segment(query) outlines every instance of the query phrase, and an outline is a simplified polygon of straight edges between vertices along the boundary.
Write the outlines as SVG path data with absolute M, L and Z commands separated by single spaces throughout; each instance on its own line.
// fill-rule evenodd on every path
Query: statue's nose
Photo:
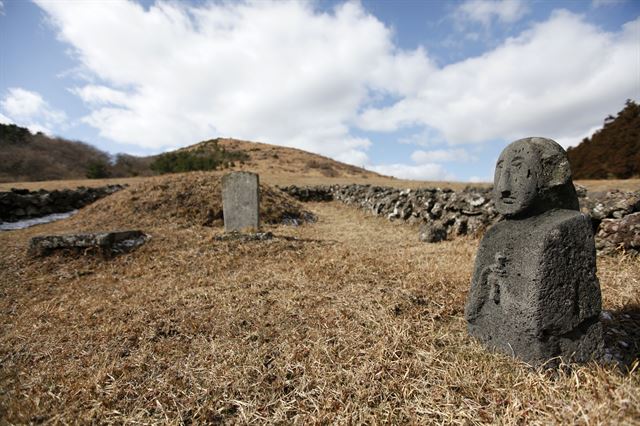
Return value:
M 497 188 L 502 197 L 509 196 L 511 192 L 510 171 L 506 168 L 500 175 L 497 184 Z

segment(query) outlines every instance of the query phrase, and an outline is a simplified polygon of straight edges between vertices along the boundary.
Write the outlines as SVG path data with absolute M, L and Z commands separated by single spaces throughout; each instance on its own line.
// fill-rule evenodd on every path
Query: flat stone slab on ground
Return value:
M 222 195 L 223 205 L 224 227 L 226 232 L 239 231 L 250 229 L 259 229 L 259 175 L 248 172 L 234 172 L 226 175 L 222 178 Z
M 29 254 L 33 256 L 45 256 L 55 251 L 66 250 L 71 250 L 76 252 L 90 250 L 96 250 L 102 254 L 106 255 L 110 255 L 127 252 L 131 251 L 143 244 L 151 237 L 140 230 L 128 230 L 126 231 L 119 231 L 99 233 L 72 234 L 62 235 L 40 236 L 32 237 L 29 248 Z

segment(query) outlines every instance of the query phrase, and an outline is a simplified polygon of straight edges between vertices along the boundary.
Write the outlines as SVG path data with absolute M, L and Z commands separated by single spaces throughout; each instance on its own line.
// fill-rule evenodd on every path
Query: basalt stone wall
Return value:
M 640 192 L 610 191 L 590 194 L 579 199 L 582 212 L 590 216 L 595 236 L 596 248 L 601 253 L 623 252 L 632 255 L 640 255 Z
M 301 187 L 295 186 L 277 187 L 282 191 L 302 202 L 316 202 L 331 201 L 334 199 L 333 194 L 334 189 L 339 188 L 339 186 L 327 186 L 321 185 L 319 186 L 310 186 Z
M 354 184 L 306 187 L 288 186 L 280 189 L 302 202 L 337 200 L 346 204 L 352 205 L 378 216 L 383 216 L 390 220 L 420 225 L 420 237 L 423 241 L 434 242 L 460 235 L 478 235 L 501 218 L 495 209 L 490 188 L 468 187 L 461 191 L 436 188 L 402 189 Z M 629 220 L 622 221 L 627 216 L 640 211 L 640 191 L 633 192 L 615 191 L 590 193 L 584 188 L 576 185 L 581 211 L 590 216 L 596 239 L 596 245 L 603 248 L 619 247 L 630 253 L 640 253 L 640 246 L 634 246 L 640 238 L 640 231 L 634 226 L 625 226 Z M 599 232 L 602 222 L 607 225 L 607 232 Z M 616 231 L 624 231 L 624 236 Z
M 54 213 L 62 213 L 83 207 L 101 198 L 124 188 L 126 186 L 120 185 L 109 185 L 104 187 L 92 188 L 80 187 L 74 190 L 68 189 L 49 191 L 43 190 L 35 191 L 31 191 L 24 189 L 13 189 L 8 192 L 0 192 L 0 221 L 9 222 L 13 222 L 26 219 L 39 217 Z
M 458 235 L 476 234 L 498 219 L 498 215 L 493 206 L 490 189 L 471 187 L 456 192 L 449 189 L 431 188 L 407 189 L 403 190 L 395 188 L 353 184 L 354 185 L 340 185 L 309 187 L 287 186 L 280 189 L 301 201 L 325 201 L 336 200 L 360 208 L 377 216 L 383 216 L 391 220 L 403 221 L 412 224 L 425 224 L 422 234 L 428 233 L 431 227 L 444 230 L 434 233 L 442 237 Z
M 422 224 L 420 234 L 421 240 L 433 242 L 449 237 L 467 234 L 476 235 L 498 219 L 498 214 L 494 209 L 489 190 L 481 188 L 470 188 L 456 192 L 449 189 L 431 188 L 409 189 L 401 190 L 394 188 L 357 185 L 338 187 L 333 193 L 334 198 L 347 204 L 357 206 L 376 215 L 385 217 L 390 220 L 404 221 L 410 224 Z

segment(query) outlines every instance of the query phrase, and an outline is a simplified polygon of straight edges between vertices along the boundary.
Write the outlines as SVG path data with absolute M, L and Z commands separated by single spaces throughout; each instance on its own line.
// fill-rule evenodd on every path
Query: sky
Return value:
M 467 0 L 453 1 L 405 0 L 317 1 L 0 0 L 0 123 L 15 123 L 50 135 L 85 141 L 107 152 L 149 155 L 221 136 L 299 148 L 399 178 L 426 180 L 490 181 L 497 156 L 509 142 L 523 137 L 538 136 L 553 138 L 565 147 L 573 146 L 602 126 L 604 118 L 623 109 L 626 99 L 640 100 L 640 0 Z

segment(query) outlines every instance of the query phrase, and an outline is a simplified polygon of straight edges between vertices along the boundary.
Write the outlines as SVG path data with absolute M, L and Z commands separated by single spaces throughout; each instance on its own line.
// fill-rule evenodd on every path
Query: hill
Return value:
M 88 164 L 108 162 L 108 156 L 99 150 L 81 142 L 75 142 L 57 138 L 51 138 L 41 133 L 33 134 L 26 129 L 15 125 L 0 124 L 0 181 L 22 181 L 68 179 L 81 178 L 86 176 L 86 168 Z
M 152 175 L 149 165 L 153 159 L 132 156 L 125 154 L 119 154 L 113 159 L 109 154 L 83 142 L 50 137 L 42 133 L 32 134 L 28 129 L 12 124 L 0 124 L 0 182 L 35 181 L 93 178 L 141 176 Z
M 27 129 L 14 125 L 0 124 L 0 182 L 15 182 L 61 180 L 75 180 L 87 178 L 121 178 L 200 170 L 219 170 L 223 169 L 251 171 L 262 174 L 276 173 L 284 176 L 346 178 L 358 178 L 381 177 L 376 173 L 339 162 L 323 156 L 296 149 L 261 143 L 224 138 L 211 139 L 180 149 L 153 156 L 139 157 L 123 154 L 111 155 L 83 142 L 49 137 L 41 133 L 33 134 Z
M 242 152 L 247 157 L 243 160 L 229 165 L 230 169 L 256 172 L 261 175 L 278 173 L 278 175 L 287 176 L 342 178 L 369 178 L 378 177 L 382 175 L 354 166 L 350 165 L 316 154 L 299 149 L 285 147 L 263 143 L 245 141 L 227 138 L 220 138 L 206 141 L 180 149 L 185 151 L 203 150 L 207 151 L 221 149 L 227 152 Z
M 631 100 L 627 100 L 625 108 L 618 113 L 616 117 L 608 116 L 605 120 L 603 128 L 589 138 L 585 138 L 577 147 L 567 149 L 568 155 L 574 179 L 625 179 L 640 176 L 640 105 Z

